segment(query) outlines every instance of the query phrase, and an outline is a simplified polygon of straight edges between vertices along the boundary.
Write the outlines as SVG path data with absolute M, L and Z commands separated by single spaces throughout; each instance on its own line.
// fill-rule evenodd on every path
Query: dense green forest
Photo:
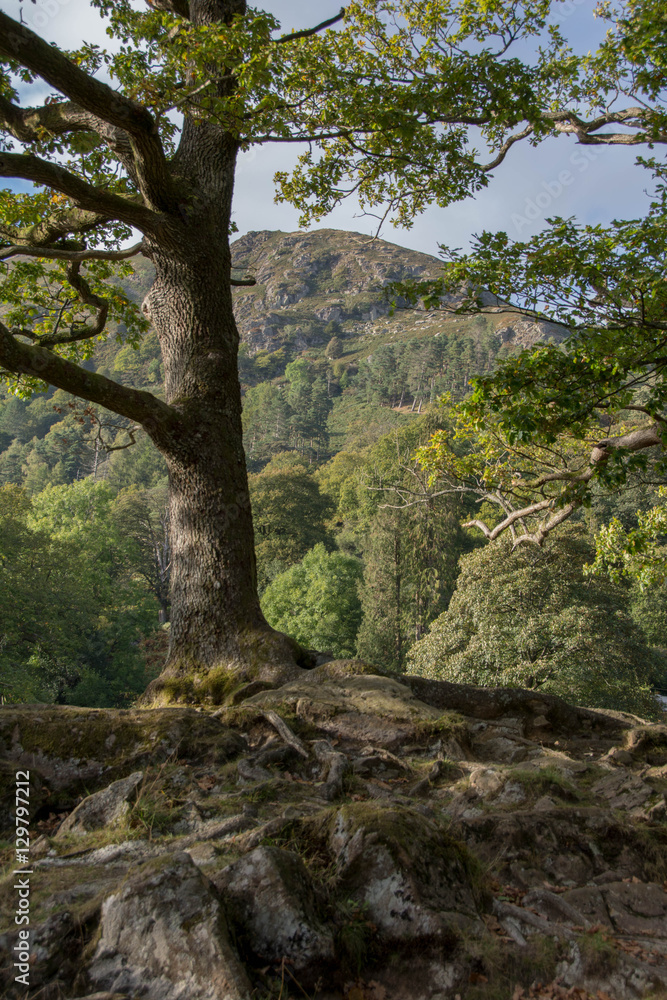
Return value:
M 241 349 L 239 369 L 244 395 L 244 439 L 248 459 L 262 607 L 270 623 L 307 646 L 340 657 L 358 656 L 394 672 L 412 671 L 472 683 L 538 686 L 584 703 L 620 707 L 646 715 L 655 710 L 651 688 L 667 686 L 667 589 L 584 577 L 583 566 L 594 559 L 593 532 L 616 515 L 632 529 L 638 508 L 650 506 L 654 488 L 597 496 L 593 506 L 543 548 L 510 553 L 505 541 L 487 546 L 478 530 L 460 526 L 477 510 L 469 496 L 453 493 L 400 509 L 384 487 L 415 485 L 415 450 L 437 431 L 451 435 L 447 413 L 435 404 L 443 392 L 461 400 L 473 375 L 492 371 L 497 360 L 511 356 L 513 348 L 484 324 L 463 333 L 445 322 L 433 333 L 385 342 L 351 340 L 339 323 L 331 322 L 322 345 L 299 351 L 288 344 L 271 351 Z M 169 557 L 166 468 L 156 448 L 128 422 L 54 390 L 24 400 L 11 394 L 11 387 L 0 390 L 0 577 L 2 693 L 5 701 L 52 701 L 103 707 L 129 705 L 161 669 L 169 630 Z M 150 333 L 136 350 L 111 336 L 98 346 L 88 366 L 127 385 L 159 392 L 163 376 L 157 339 Z
M 534 145 L 566 134 L 582 145 L 636 145 L 645 151 L 667 142 L 663 6 L 653 0 L 632 0 L 619 12 L 604 2 L 594 12 L 610 29 L 597 50 L 578 56 L 551 18 L 551 3 L 397 4 L 355 3 L 312 29 L 276 38 L 277 20 L 234 0 L 217 5 L 163 1 L 140 11 L 98 2 L 121 51 L 104 55 L 88 42 L 72 58 L 1 13 L 3 132 L 12 151 L 3 153 L 4 175 L 38 186 L 34 194 L 3 189 L 0 432 L 0 669 L 3 698 L 117 706 L 130 703 L 157 671 L 169 646 L 168 677 L 151 689 L 159 704 L 210 692 L 216 670 L 235 681 L 284 677 L 315 661 L 312 650 L 363 658 L 383 669 L 475 683 L 522 685 L 562 694 L 579 702 L 656 715 L 655 689 L 666 687 L 667 408 L 664 237 L 667 218 L 667 167 L 654 155 L 636 161 L 651 175 L 647 215 L 602 226 L 554 216 L 537 236 L 518 242 L 502 231 L 477 234 L 468 253 L 441 245 L 442 261 L 355 233 L 310 229 L 354 193 L 364 213 L 407 227 L 433 203 L 443 208 L 481 192 L 517 143 Z M 293 172 L 275 173 L 276 198 L 299 210 L 301 233 L 247 232 L 231 245 L 233 181 L 238 151 L 285 140 L 305 144 Z M 60 95 L 28 110 L 19 91 L 38 73 Z M 220 79 L 211 70 L 223 49 L 230 55 Z M 507 51 L 529 40 L 529 62 Z M 96 78 L 103 59 L 116 90 Z

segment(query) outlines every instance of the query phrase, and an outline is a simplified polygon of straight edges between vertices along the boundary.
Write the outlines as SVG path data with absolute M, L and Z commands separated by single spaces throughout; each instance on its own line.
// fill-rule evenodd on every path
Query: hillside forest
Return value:
M 492 506 L 463 491 L 429 490 L 414 453 L 437 433 L 462 454 L 449 407 L 468 396 L 470 380 L 539 341 L 558 344 L 563 328 L 490 314 L 452 315 L 431 311 L 386 291 L 393 282 L 436 277 L 439 260 L 357 234 L 324 229 L 303 233 L 250 233 L 231 245 L 236 266 L 256 276 L 254 286 L 235 289 L 235 311 L 242 339 L 239 362 L 261 605 L 269 623 L 305 646 L 341 658 L 360 657 L 380 668 L 481 685 L 536 687 L 580 704 L 621 709 L 647 717 L 660 715 L 655 691 L 667 689 L 667 585 L 585 571 L 596 559 L 596 535 L 612 522 L 630 533 L 655 504 L 660 482 L 638 474 L 620 490 L 593 487 L 590 505 L 582 507 L 542 545 L 513 546 L 505 535 L 489 545 L 478 528 L 462 525 L 481 514 L 489 525 L 500 520 Z M 162 669 L 168 640 L 170 563 L 166 464 L 145 433 L 129 421 L 54 388 L 20 399 L 9 382 L 0 389 L 0 682 L 3 702 L 50 702 L 89 706 L 128 706 Z M 163 373 L 157 337 L 149 331 L 135 349 L 112 323 L 85 366 L 122 384 L 163 396 Z M 137 261 L 121 280 L 126 293 L 139 303 L 152 279 L 149 262 Z M 420 502 L 405 501 L 420 492 Z

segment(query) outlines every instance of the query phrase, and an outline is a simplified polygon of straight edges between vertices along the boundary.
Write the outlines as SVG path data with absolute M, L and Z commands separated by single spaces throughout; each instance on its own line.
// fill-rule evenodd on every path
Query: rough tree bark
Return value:
M 190 681 L 205 666 L 205 687 L 215 695 L 224 689 L 227 669 L 250 676 L 283 677 L 299 663 L 305 667 L 310 659 L 293 641 L 271 629 L 264 619 L 257 595 L 253 529 L 242 435 L 240 388 L 237 373 L 238 333 L 234 317 L 230 281 L 231 260 L 228 237 L 236 151 L 233 142 L 220 143 L 216 128 L 201 125 L 186 129 L 181 148 L 183 152 L 180 168 L 192 193 L 179 218 L 171 220 L 169 239 L 149 240 L 145 253 L 155 262 L 156 279 L 143 305 L 159 337 L 164 365 L 166 401 L 181 418 L 167 430 L 159 424 L 146 428 L 167 461 L 170 482 L 171 568 L 171 618 L 169 655 L 166 670 L 150 694 L 167 687 L 173 694 L 186 679 L 187 695 L 192 696 Z

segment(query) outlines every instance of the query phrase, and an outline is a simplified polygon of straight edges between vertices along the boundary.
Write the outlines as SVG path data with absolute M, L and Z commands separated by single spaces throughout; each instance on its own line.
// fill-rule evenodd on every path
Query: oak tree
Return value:
M 633 126 L 643 112 L 605 113 L 584 124 L 570 109 L 567 88 L 574 71 L 557 31 L 550 28 L 543 61 L 529 65 L 509 54 L 512 44 L 545 31 L 549 0 L 528 4 L 471 0 L 359 0 L 311 29 L 280 35 L 276 18 L 239 0 L 153 0 L 144 8 L 125 0 L 93 0 L 115 42 L 111 51 L 89 44 L 69 53 L 43 40 L 21 20 L 0 11 L 0 176 L 34 184 L 34 192 L 0 191 L 0 253 L 4 307 L 0 324 L 0 366 L 17 393 L 41 392 L 50 384 L 121 416 L 146 432 L 167 463 L 170 490 L 171 626 L 167 666 L 151 697 L 162 702 L 184 696 L 207 697 L 218 672 L 243 677 L 286 678 L 314 662 L 313 655 L 268 626 L 258 601 L 251 512 L 241 428 L 241 396 L 237 372 L 238 336 L 232 305 L 233 274 L 229 243 L 235 165 L 239 152 L 258 144 L 301 143 L 306 147 L 293 174 L 277 173 L 278 197 L 301 208 L 303 225 L 326 214 L 353 192 L 365 210 L 406 225 L 433 200 L 442 206 L 482 188 L 516 142 L 574 129 L 583 142 L 607 120 Z M 165 375 L 164 396 L 120 384 L 84 366 L 112 320 L 121 341 L 139 345 L 150 324 L 159 341 Z M 156 277 L 139 312 L 114 281 L 137 253 L 151 259 Z M 486 152 L 475 149 L 481 135 Z

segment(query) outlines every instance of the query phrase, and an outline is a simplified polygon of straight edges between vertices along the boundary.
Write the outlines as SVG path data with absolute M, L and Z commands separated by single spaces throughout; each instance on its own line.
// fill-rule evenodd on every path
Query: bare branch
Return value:
M 309 37 L 321 31 L 343 19 L 345 12 L 345 8 L 341 8 L 339 13 L 310 29 L 305 29 L 286 35 L 274 40 L 277 44 L 281 44 L 302 38 Z
M 656 446 L 662 445 L 662 437 L 657 423 L 643 428 L 638 428 L 625 434 L 604 439 L 597 443 L 592 450 L 590 460 L 592 466 L 606 462 L 614 450 L 623 449 L 633 452 Z
M 665 417 L 652 413 L 645 407 L 632 404 L 627 404 L 622 408 L 625 410 L 641 412 L 655 420 L 662 423 L 667 423 L 667 419 Z M 604 406 L 608 406 L 608 404 L 603 404 Z
M 525 138 L 533 132 L 533 126 L 527 126 L 524 130 L 508 138 L 503 144 L 494 159 L 485 164 L 479 166 L 482 171 L 487 172 L 493 169 L 502 163 L 511 147 L 517 142 Z
M 405 464 L 400 467 L 414 477 L 417 488 L 393 484 L 389 486 L 366 487 L 376 492 L 394 493 L 402 503 L 379 505 L 384 508 L 400 510 L 431 502 L 441 496 L 449 494 L 468 494 L 501 506 L 505 517 L 491 529 L 481 518 L 474 518 L 462 524 L 464 528 L 478 528 L 488 541 L 493 541 L 506 531 L 510 531 L 513 541 L 513 548 L 524 543 L 542 544 L 549 533 L 570 517 L 583 503 L 584 495 L 575 495 L 574 499 L 568 498 L 568 488 L 587 485 L 594 477 L 599 468 L 607 462 L 614 452 L 620 449 L 634 452 L 662 445 L 661 424 L 667 423 L 665 419 L 652 416 L 653 424 L 598 441 L 591 450 L 587 468 L 578 470 L 564 467 L 545 473 L 529 481 L 518 478 L 515 483 L 492 490 L 479 479 L 475 481 L 457 479 L 456 474 L 445 480 L 444 489 L 429 490 L 418 470 Z M 543 487 L 561 483 L 565 488 L 560 494 L 545 496 Z M 544 512 L 548 512 L 534 531 L 529 530 L 526 521 Z M 526 492 L 538 494 L 539 498 L 525 504 Z M 632 406 L 627 408 L 645 412 L 642 407 Z M 530 455 L 525 455 L 526 461 L 530 461 Z M 525 506 L 516 507 L 517 501 Z M 522 533 L 516 531 L 517 524 Z
M 118 261 L 127 259 L 141 253 L 146 245 L 141 241 L 124 250 L 113 251 L 91 250 L 72 251 L 39 247 L 16 245 L 11 246 L 4 249 L 0 248 L 0 260 L 5 260 L 17 256 L 29 256 L 47 259 L 63 260 L 73 262 L 84 262 L 90 260 L 105 260 Z
M 557 131 L 576 135 L 578 143 L 586 145 L 608 145 L 612 144 L 633 145 L 647 142 L 645 132 L 635 133 L 610 133 L 596 134 L 600 128 L 613 124 L 620 124 L 632 127 L 645 129 L 649 122 L 650 117 L 643 108 L 635 107 L 619 111 L 606 113 L 588 123 L 570 111 L 544 113 L 543 118 L 548 121 L 552 121 Z M 667 135 L 656 138 L 652 136 L 652 141 L 667 142 Z
M 477 519 L 473 519 L 463 524 L 462 527 L 476 527 L 482 531 L 485 536 L 489 541 L 493 541 L 509 527 L 522 518 L 527 517 L 553 506 L 554 502 L 554 498 L 549 498 L 533 504 L 532 504 L 520 510 L 515 510 L 491 530 L 483 521 Z
M 110 445 L 103 442 L 100 435 L 98 435 L 98 440 L 100 440 L 106 452 L 110 453 L 110 452 L 118 450 L 124 450 L 136 444 L 135 435 L 141 428 L 138 426 L 128 428 L 126 427 L 123 428 L 130 438 L 129 442 L 122 445 Z M 100 423 L 100 434 L 102 425 Z
M 512 548 L 514 551 L 520 544 L 531 543 L 541 546 L 546 538 L 548 533 L 569 518 L 579 505 L 574 503 L 569 503 L 540 526 L 536 532 L 531 533 L 527 531 L 522 535 L 515 535 Z

